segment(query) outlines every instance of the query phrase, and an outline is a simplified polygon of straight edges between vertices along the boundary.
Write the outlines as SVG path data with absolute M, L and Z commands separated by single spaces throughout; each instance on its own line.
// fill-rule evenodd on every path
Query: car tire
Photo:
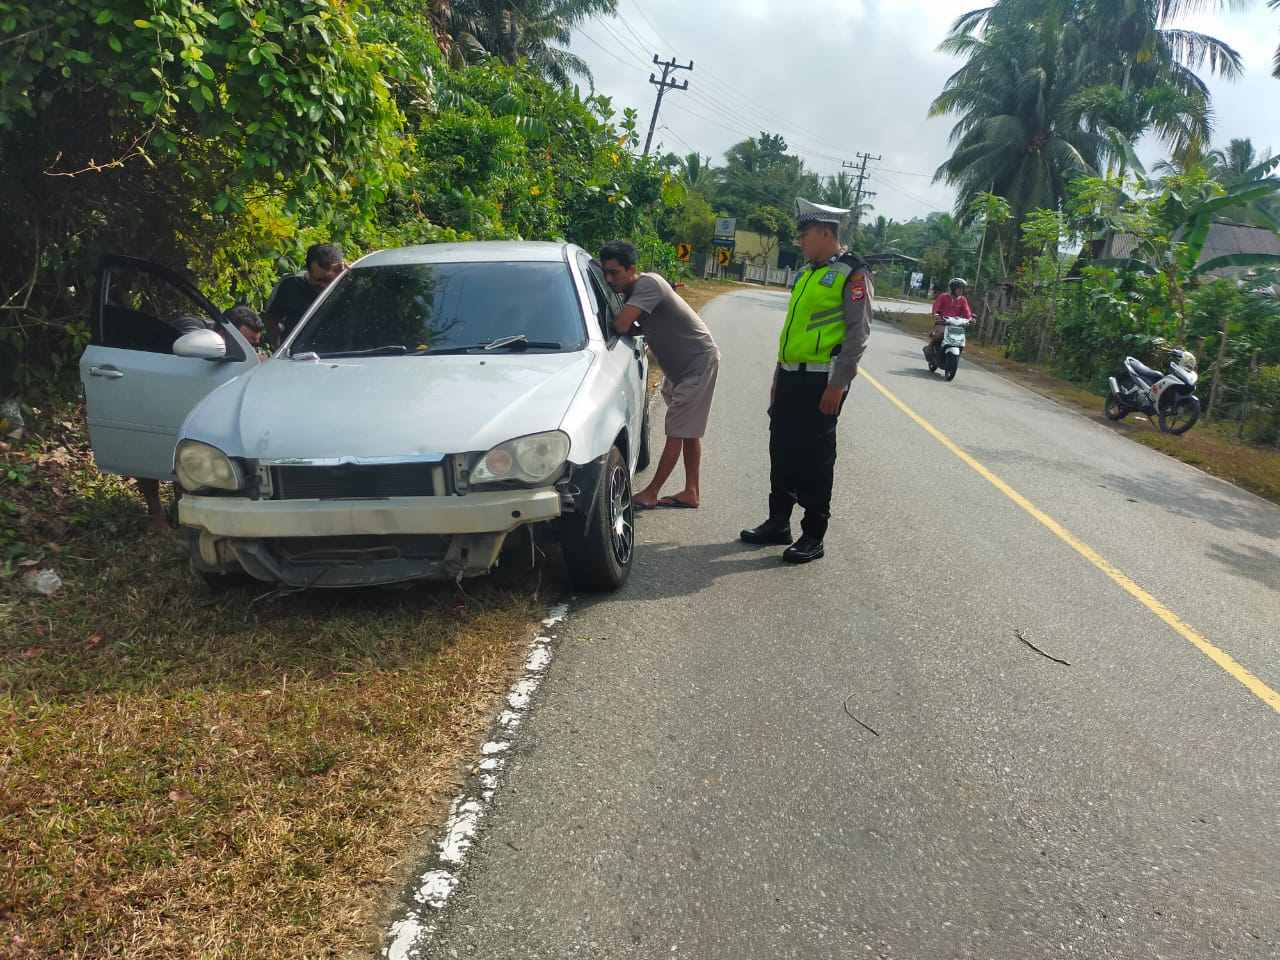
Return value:
M 635 543 L 634 512 L 631 497 L 631 477 L 627 461 L 620 448 L 616 446 L 610 450 L 601 469 L 596 493 L 589 514 L 563 527 L 561 540 L 568 576 L 574 588 L 582 591 L 599 592 L 616 590 L 626 582 L 633 564 Z
M 651 433 L 649 405 L 646 400 L 645 412 L 642 419 L 637 464 L 637 472 L 647 469 L 651 461 Z

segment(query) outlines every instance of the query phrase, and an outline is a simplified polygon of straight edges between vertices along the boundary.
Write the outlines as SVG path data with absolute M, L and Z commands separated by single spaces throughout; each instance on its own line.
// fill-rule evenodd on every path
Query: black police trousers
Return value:
M 801 525 L 803 533 L 821 540 L 827 531 L 837 450 L 837 426 L 839 414 L 824 415 L 818 406 L 829 381 L 826 372 L 790 372 L 779 370 L 770 414 L 770 481 L 769 512 L 771 521 L 789 522 L 794 507 L 797 503 L 805 510 Z

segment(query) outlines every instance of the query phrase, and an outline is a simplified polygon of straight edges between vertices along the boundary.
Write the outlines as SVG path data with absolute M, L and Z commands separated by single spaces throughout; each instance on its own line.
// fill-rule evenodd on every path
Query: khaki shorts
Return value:
M 661 394 L 668 407 L 665 424 L 666 435 L 671 438 L 686 439 L 700 438 L 705 434 L 711 410 L 718 369 L 719 359 L 716 355 L 702 369 L 692 373 L 677 383 L 665 377 L 661 389 Z

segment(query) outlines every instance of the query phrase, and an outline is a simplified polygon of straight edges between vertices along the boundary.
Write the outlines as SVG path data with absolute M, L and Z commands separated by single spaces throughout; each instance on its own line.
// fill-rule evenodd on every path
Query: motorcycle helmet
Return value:
M 956 277 L 949 280 L 948 288 L 953 294 L 957 287 L 963 288 L 967 288 L 968 285 L 966 280 L 961 277 Z

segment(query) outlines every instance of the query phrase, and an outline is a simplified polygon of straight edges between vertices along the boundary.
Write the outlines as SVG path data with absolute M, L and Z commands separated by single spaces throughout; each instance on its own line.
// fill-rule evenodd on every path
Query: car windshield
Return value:
M 342 276 L 291 345 L 290 354 L 388 356 L 476 351 L 489 347 L 491 352 L 580 350 L 586 345 L 586 329 L 569 269 L 564 262 L 468 262 L 356 267 Z

